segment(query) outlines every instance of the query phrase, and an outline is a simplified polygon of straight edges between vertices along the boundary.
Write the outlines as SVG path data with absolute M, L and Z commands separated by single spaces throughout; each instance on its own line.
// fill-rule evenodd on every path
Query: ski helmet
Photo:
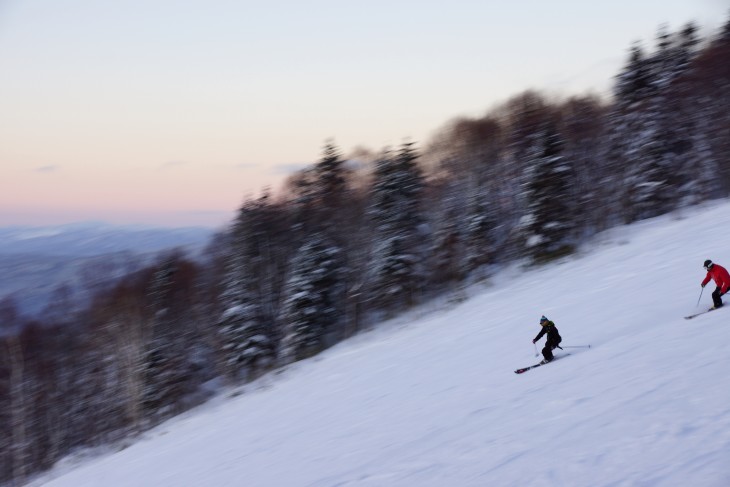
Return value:
M 713 262 L 710 260 L 708 259 L 704 261 L 703 267 L 707 269 L 708 270 L 713 266 Z

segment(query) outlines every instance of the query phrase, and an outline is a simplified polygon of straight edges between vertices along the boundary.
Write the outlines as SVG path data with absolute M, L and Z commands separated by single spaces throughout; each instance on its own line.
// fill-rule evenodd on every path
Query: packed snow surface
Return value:
M 34 484 L 51 487 L 116 486 L 251 486 L 354 487 L 413 486 L 421 487 L 508 486 L 730 486 L 730 306 L 687 321 L 682 317 L 710 306 L 713 283 L 707 286 L 697 307 L 705 258 L 730 267 L 730 204 L 723 203 L 612 230 L 596 238 L 575 256 L 541 268 L 510 267 L 484 283 L 468 288 L 469 299 L 460 303 L 434 302 L 379 326 L 321 354 L 247 386 L 225 391 L 208 404 L 153 429 L 128 448 L 81 461 L 70 458 Z M 590 349 L 566 348 L 555 362 L 516 376 L 514 369 L 538 362 L 532 342 L 543 314 L 555 322 L 566 346 L 592 345 Z

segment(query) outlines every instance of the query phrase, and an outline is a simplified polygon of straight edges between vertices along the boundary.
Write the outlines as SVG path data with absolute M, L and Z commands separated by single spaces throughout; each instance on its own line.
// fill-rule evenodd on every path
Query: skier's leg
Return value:
M 721 288 L 718 286 L 712 294 L 713 304 L 714 302 L 714 307 L 717 308 L 721 307 L 723 304 L 721 297 Z
M 542 354 L 543 354 L 545 360 L 549 362 L 553 360 L 552 346 L 548 344 L 546 344 L 542 350 Z

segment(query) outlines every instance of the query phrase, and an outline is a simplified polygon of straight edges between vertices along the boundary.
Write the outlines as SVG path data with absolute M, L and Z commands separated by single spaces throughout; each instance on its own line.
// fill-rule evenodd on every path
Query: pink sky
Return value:
M 673 30 L 694 19 L 708 34 L 727 18 L 727 2 L 716 0 L 667 0 L 588 2 L 582 0 L 493 2 L 417 0 L 394 2 L 379 0 L 356 4 L 333 0 L 254 2 L 172 0 L 109 2 L 86 0 L 0 0 L 0 213 L 0 225 L 61 223 L 91 219 L 122 223 L 219 225 L 228 221 L 246 195 L 256 194 L 266 185 L 278 190 L 288 168 L 315 163 L 325 140 L 332 137 L 345 153 L 360 145 L 376 150 L 409 138 L 423 144 L 441 126 L 455 116 L 476 116 L 525 89 L 536 88 L 563 95 L 588 92 L 607 93 L 632 41 L 643 40 L 651 46 L 655 32 L 663 22 Z

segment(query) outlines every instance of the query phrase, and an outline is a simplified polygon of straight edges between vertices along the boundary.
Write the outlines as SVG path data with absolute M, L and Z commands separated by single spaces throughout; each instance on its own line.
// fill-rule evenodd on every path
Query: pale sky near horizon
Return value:
M 258 194 L 265 185 L 277 192 L 284 178 L 294 170 L 316 162 L 326 139 L 332 138 L 345 154 L 360 145 L 376 151 L 407 138 L 423 144 L 449 120 L 459 116 L 478 116 L 523 90 L 533 88 L 558 95 L 608 92 L 631 44 L 637 40 L 652 49 L 657 28 L 664 23 L 673 31 L 694 20 L 704 37 L 719 30 L 730 12 L 728 0 L 620 0 L 588 3 L 584 0 L 440 1 L 421 0 L 352 2 L 338 1 L 128 0 L 117 2 L 86 0 L 0 0 L 0 224 L 51 224 L 86 220 L 163 225 L 222 225 L 228 223 L 245 196 Z

